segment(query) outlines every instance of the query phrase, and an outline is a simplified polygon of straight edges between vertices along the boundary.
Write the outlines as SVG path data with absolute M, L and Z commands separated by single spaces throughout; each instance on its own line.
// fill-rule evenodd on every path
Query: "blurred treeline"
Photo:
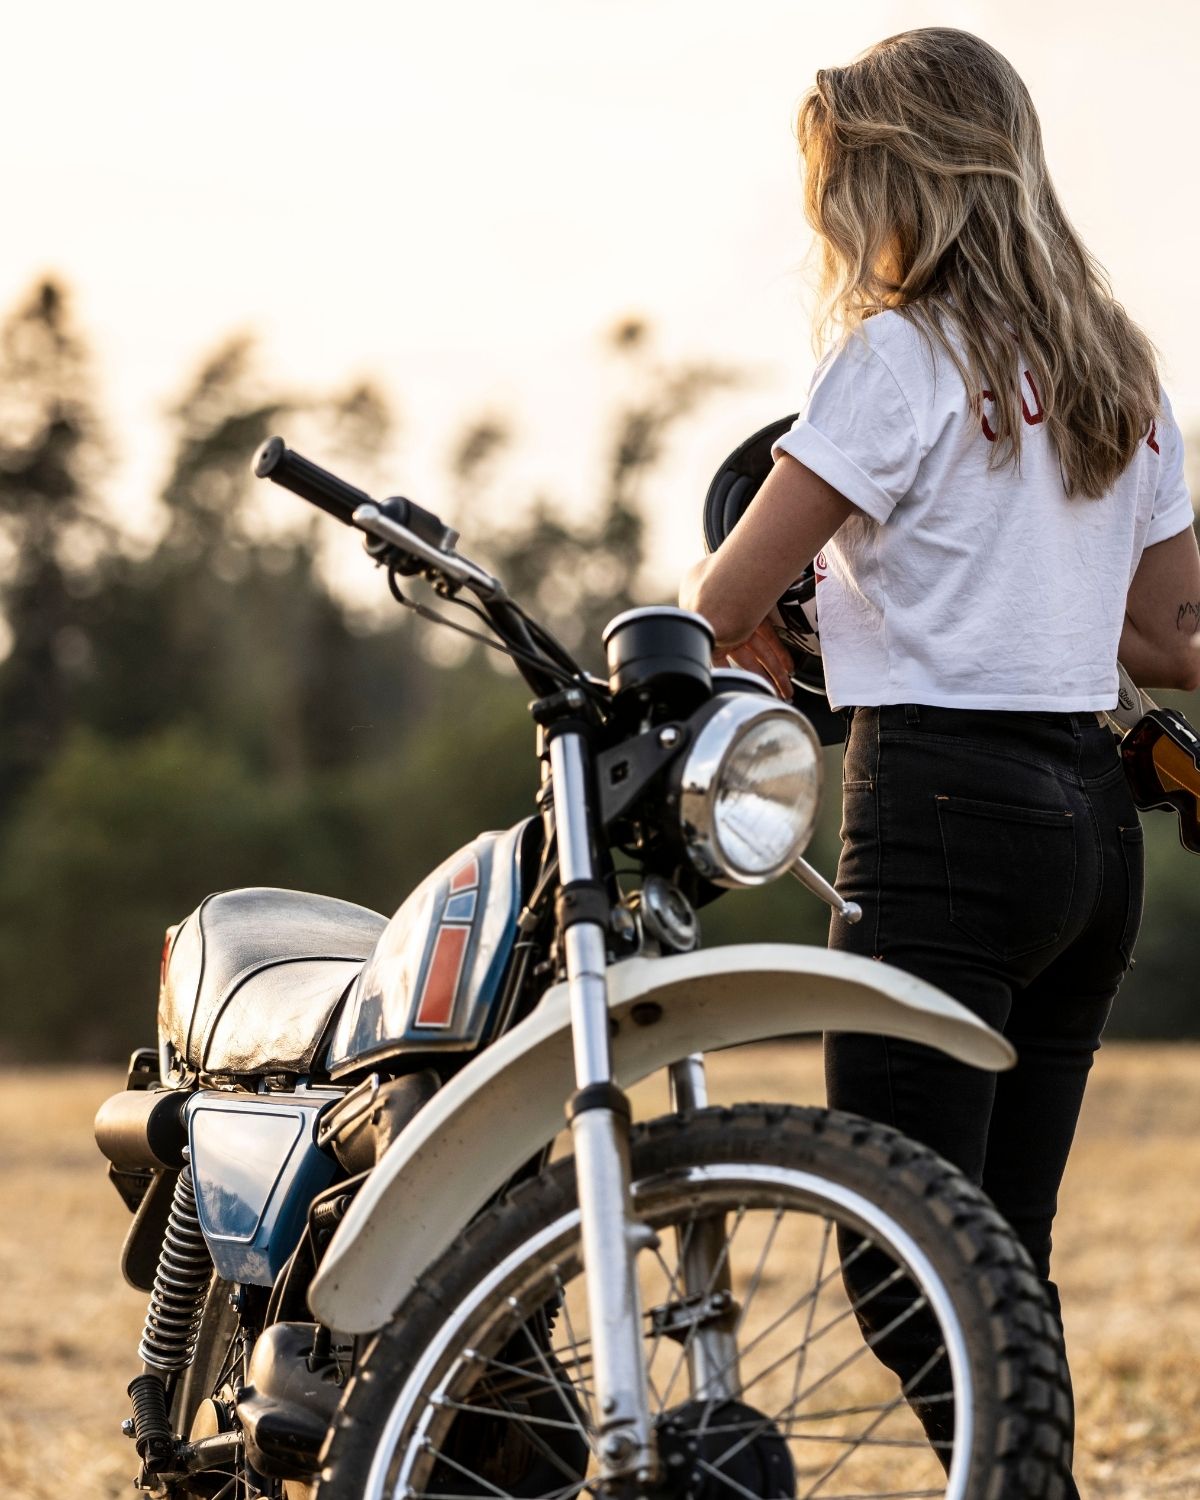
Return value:
M 164 416 L 170 453 L 154 516 L 128 528 L 112 484 L 111 450 L 85 344 L 63 285 L 44 281 L 0 325 L 0 797 L 0 1055 L 23 1058 L 113 1058 L 152 1038 L 161 933 L 213 890 L 252 883 L 314 889 L 389 911 L 436 862 L 485 827 L 504 827 L 531 812 L 537 774 L 523 683 L 487 652 L 383 604 L 387 587 L 364 557 L 352 584 L 330 561 L 332 522 L 250 479 L 249 455 L 274 430 L 374 493 L 399 488 L 382 459 L 402 446 L 387 399 L 369 382 L 322 393 L 292 391 L 263 378 L 250 339 L 233 336 L 211 350 Z M 595 668 L 602 623 L 645 596 L 645 503 L 668 437 L 739 375 L 718 365 L 661 363 L 646 325 L 632 318 L 613 329 L 608 355 L 624 367 L 623 394 L 606 418 L 606 452 L 586 519 L 573 518 L 550 496 L 503 491 L 512 430 L 506 414 L 466 421 L 447 456 L 444 494 L 413 496 L 458 525 L 479 557 Z M 1171 817 L 1146 817 L 1150 867 L 1146 925 L 1113 1027 L 1135 1035 L 1200 1035 L 1191 945 L 1200 926 L 1200 874 L 1178 845 Z M 709 942 L 762 937 L 823 943 L 826 910 L 790 882 L 760 893 L 730 895 L 702 915 Z M 812 857 L 830 873 L 836 863 L 839 751 L 827 751 L 829 790 Z

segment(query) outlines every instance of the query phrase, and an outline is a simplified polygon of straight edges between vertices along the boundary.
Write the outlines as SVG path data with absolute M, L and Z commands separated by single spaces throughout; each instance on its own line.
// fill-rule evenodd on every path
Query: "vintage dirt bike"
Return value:
M 570 1500 L 581 1493 L 697 1500 L 912 1496 L 1015 1500 L 1060 1496 L 1070 1440 L 1061 1335 L 1023 1251 L 992 1205 L 945 1162 L 886 1127 L 816 1108 L 707 1105 L 704 1053 L 831 1028 L 903 1036 L 987 1069 L 1011 1065 L 1011 1047 L 948 996 L 887 964 L 814 947 L 760 943 L 701 950 L 697 909 L 731 887 L 756 886 L 791 872 L 835 908 L 855 915 L 802 856 L 818 809 L 822 756 L 807 718 L 749 673 L 713 669 L 707 622 L 675 607 L 632 610 L 606 627 L 607 681 L 589 675 L 473 561 L 437 517 L 402 498 L 379 503 L 274 440 L 258 451 L 255 470 L 360 530 L 399 600 L 449 623 L 403 593 L 401 580 L 423 574 L 445 601 L 468 606 L 529 683 L 542 781 L 535 814 L 510 830 L 481 834 L 418 884 L 391 919 L 337 899 L 264 887 L 213 894 L 168 934 L 162 956 L 158 1047 L 135 1052 L 127 1088 L 101 1107 L 96 1136 L 133 1218 L 122 1261 L 126 1279 L 151 1294 L 126 1416 L 142 1490 L 160 1496 Z M 673 1111 L 632 1128 L 626 1088 L 665 1068 Z M 922 1362 L 902 1386 L 890 1363 L 901 1344 Z M 566 1113 L 571 1153 L 552 1155 Z

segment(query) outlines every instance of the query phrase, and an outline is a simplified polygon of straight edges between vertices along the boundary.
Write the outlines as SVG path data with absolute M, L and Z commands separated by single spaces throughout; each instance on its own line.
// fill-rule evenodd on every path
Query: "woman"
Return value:
M 787 697 L 789 660 L 767 618 L 774 602 L 815 556 L 821 638 L 830 703 L 848 716 L 839 892 L 863 907 L 859 925 L 833 917 L 829 945 L 885 960 L 942 987 L 1015 1042 L 1018 1066 L 996 1077 L 915 1045 L 873 1036 L 826 1036 L 829 1104 L 882 1120 L 938 1149 L 985 1189 L 1018 1232 L 1057 1310 L 1050 1270 L 1051 1224 L 1089 1068 L 1141 922 L 1142 832 L 1102 710 L 1117 704 L 1117 656 L 1141 686 L 1200 686 L 1200 567 L 1179 437 L 1148 340 L 1123 311 L 1065 216 L 1046 171 L 1036 110 L 1015 70 L 987 43 L 962 31 L 929 27 L 884 40 L 846 68 L 821 70 L 798 115 L 807 214 L 823 251 L 824 327 L 841 335 L 816 373 L 804 413 L 774 448 L 775 467 L 729 540 L 685 579 L 680 601 L 709 617 L 720 654 L 767 673 Z M 876 1351 L 909 1380 L 929 1353 L 912 1321 Z M 949 1414 L 924 1380 L 911 1393 L 931 1439 L 948 1454 Z M 859 1318 L 871 1332 L 896 1315 L 894 1304 Z

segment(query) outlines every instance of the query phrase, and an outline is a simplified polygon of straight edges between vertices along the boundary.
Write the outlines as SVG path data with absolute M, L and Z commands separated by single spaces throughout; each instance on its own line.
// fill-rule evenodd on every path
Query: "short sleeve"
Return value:
M 864 337 L 852 335 L 818 367 L 805 407 L 792 428 L 773 444 L 772 458 L 786 452 L 800 461 L 866 514 L 882 524 L 914 483 L 922 453 L 918 431 L 907 399 L 891 369 Z
M 1161 395 L 1161 414 L 1151 431 L 1148 443 L 1159 451 L 1159 469 L 1150 522 L 1144 545 L 1150 546 L 1174 536 L 1190 527 L 1195 519 L 1184 471 L 1184 445 L 1168 399 L 1164 391 Z

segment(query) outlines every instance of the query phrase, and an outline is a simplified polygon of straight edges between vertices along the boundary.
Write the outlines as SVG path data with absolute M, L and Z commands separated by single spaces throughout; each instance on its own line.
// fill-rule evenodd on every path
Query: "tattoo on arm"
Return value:
M 1176 626 L 1177 630 L 1186 630 L 1194 635 L 1200 627 L 1200 599 L 1194 602 L 1186 601 L 1178 607 Z

